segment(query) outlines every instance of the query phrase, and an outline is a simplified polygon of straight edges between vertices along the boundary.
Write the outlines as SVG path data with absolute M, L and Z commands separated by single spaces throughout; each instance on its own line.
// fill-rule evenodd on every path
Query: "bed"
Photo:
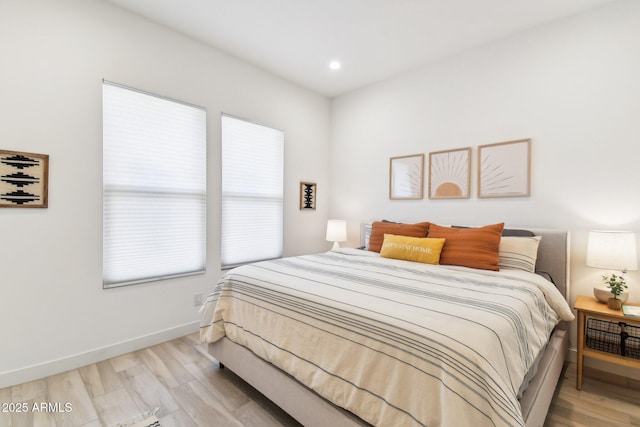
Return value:
M 573 316 L 567 303 L 569 232 L 543 229 L 528 229 L 540 237 L 534 268 L 548 277 L 515 269 L 486 270 L 454 265 L 435 265 L 389 258 L 372 251 L 346 248 L 317 254 L 267 261 L 239 267 L 224 275 L 201 310 L 201 339 L 209 343 L 209 352 L 222 364 L 253 386 L 305 426 L 360 426 L 513 425 L 542 426 L 565 360 L 568 344 L 566 324 Z

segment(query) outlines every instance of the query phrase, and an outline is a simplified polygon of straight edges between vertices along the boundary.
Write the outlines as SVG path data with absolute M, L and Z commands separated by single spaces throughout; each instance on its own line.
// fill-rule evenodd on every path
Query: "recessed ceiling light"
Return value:
M 341 63 L 338 61 L 333 61 L 329 63 L 329 68 L 332 70 L 337 70 L 341 68 Z

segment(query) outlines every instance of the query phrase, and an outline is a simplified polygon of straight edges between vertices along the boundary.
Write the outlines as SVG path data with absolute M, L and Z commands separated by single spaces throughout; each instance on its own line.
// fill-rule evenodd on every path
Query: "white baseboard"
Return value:
M 154 345 L 196 332 L 199 328 L 199 322 L 196 321 L 147 335 L 101 347 L 81 353 L 11 371 L 0 372 L 0 389 L 46 377 L 81 367 Z
M 618 365 L 607 362 L 589 357 L 585 357 L 585 367 L 588 367 L 616 375 L 627 378 L 640 381 L 640 369 L 636 369 Z M 577 359 L 577 349 L 570 349 L 567 356 L 568 362 L 576 363 Z

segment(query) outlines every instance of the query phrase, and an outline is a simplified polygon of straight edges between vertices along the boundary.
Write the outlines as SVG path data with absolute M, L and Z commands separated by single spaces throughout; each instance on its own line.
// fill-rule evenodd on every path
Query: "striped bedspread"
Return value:
M 288 373 L 322 396 L 376 426 L 515 426 L 524 424 L 517 396 L 522 381 L 559 319 L 573 319 L 571 310 L 555 287 L 540 276 L 516 270 L 493 272 L 457 267 L 436 266 L 382 258 L 376 253 L 352 249 L 342 249 L 325 253 L 267 261 L 239 267 L 227 273 L 216 286 L 201 310 L 201 339 L 212 343 L 225 336 Z

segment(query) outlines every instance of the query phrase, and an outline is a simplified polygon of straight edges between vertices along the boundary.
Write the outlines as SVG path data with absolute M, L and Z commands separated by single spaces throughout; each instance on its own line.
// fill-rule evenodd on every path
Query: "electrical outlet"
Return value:
M 201 306 L 203 303 L 203 294 L 201 293 L 197 293 L 193 295 L 193 303 L 195 307 Z

